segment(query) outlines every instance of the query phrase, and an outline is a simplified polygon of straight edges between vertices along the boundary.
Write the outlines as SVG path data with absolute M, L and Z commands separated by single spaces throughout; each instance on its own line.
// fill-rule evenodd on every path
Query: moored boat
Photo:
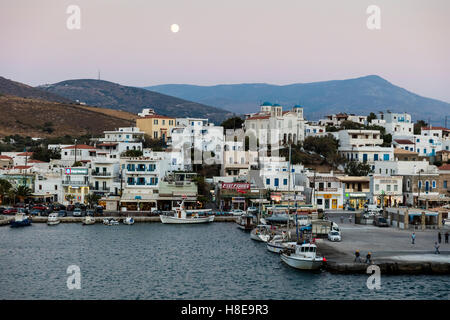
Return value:
M 123 219 L 123 224 L 130 225 L 134 224 L 135 221 L 134 221 L 133 217 L 127 217 Z
M 59 218 L 58 213 L 51 213 L 48 217 L 47 221 L 47 225 L 56 225 L 60 223 L 61 222 Z
M 271 235 L 270 225 L 259 225 L 251 231 L 250 236 L 251 239 L 257 241 L 266 242 L 270 239 Z
M 83 220 L 83 225 L 91 225 L 96 223 L 94 222 L 96 222 L 94 217 L 90 216 L 85 216 Z
M 253 230 L 256 226 L 255 220 L 256 222 L 256 217 L 253 215 L 249 214 L 245 214 L 236 218 L 236 223 L 238 224 L 238 228 L 243 229 L 241 230 L 249 231 Z
M 295 245 L 295 250 L 289 249 L 283 250 L 280 256 L 282 261 L 288 265 L 294 268 L 302 270 L 316 270 L 320 268 L 326 259 L 323 257 L 317 255 L 317 248 L 315 244 L 309 243 L 304 244 L 299 244 Z
M 103 219 L 103 224 L 110 226 L 115 225 L 119 225 L 119 222 L 113 218 L 107 218 Z
M 17 213 L 14 218 L 10 223 L 10 227 L 15 227 L 30 226 L 31 224 L 31 219 L 23 213 Z
M 297 243 L 298 242 L 292 241 L 287 241 L 287 239 L 284 233 L 282 234 L 284 235 L 276 235 L 271 239 L 267 242 L 267 247 L 268 251 L 275 253 L 280 253 L 284 250 L 290 248 L 294 248 Z
M 180 205 L 180 206 L 176 208 L 174 213 L 170 215 L 160 215 L 160 219 L 162 223 L 167 224 L 190 224 L 207 223 L 215 221 L 214 220 L 215 215 L 202 217 L 198 214 L 201 212 L 210 212 L 212 209 L 190 210 L 191 216 L 188 216 L 187 213 L 188 212 L 184 207 L 184 199 Z

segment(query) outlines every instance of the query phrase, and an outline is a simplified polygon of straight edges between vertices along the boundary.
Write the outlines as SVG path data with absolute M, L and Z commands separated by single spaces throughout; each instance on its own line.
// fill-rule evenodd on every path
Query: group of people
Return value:
M 355 257 L 354 262 L 358 262 L 362 263 L 362 262 L 359 250 L 356 250 L 355 253 Z M 371 253 L 370 251 L 369 251 L 366 256 L 366 259 L 364 263 L 371 264 L 372 264 Z
M 439 248 L 442 241 L 442 235 L 440 231 L 438 231 L 438 241 L 436 241 L 434 246 L 435 250 L 434 254 L 440 254 Z M 445 243 L 448 244 L 449 242 L 449 232 L 447 231 L 444 235 Z M 413 244 L 415 244 L 415 240 L 416 236 L 414 231 L 411 236 L 412 245 Z

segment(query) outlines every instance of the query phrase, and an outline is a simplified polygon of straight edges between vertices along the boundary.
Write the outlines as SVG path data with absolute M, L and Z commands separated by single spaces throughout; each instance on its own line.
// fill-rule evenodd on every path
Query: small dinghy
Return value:
M 129 225 L 133 225 L 135 221 L 134 221 L 133 217 L 125 217 L 127 218 L 123 219 L 123 224 Z
M 51 213 L 48 217 L 47 221 L 47 225 L 51 226 L 52 225 L 56 225 L 60 223 L 61 222 L 59 218 L 58 213 Z
M 119 225 L 119 222 L 113 218 L 106 218 L 104 219 L 103 220 L 103 224 L 106 225 L 110 226 L 115 225 Z

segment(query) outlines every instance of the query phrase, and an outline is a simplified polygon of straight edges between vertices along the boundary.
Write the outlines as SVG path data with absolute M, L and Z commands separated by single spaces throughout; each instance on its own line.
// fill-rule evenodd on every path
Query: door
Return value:
M 330 199 L 325 199 L 325 209 L 329 209 L 330 207 Z
M 332 199 L 332 209 L 337 209 L 337 199 Z

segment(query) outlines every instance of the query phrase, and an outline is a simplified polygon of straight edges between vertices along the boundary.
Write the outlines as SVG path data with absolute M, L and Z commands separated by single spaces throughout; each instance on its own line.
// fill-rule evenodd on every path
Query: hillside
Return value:
M 143 108 L 153 108 L 158 114 L 177 117 L 196 117 L 207 118 L 213 122 L 220 123 L 223 119 L 232 115 L 230 112 L 198 103 L 139 88 L 119 85 L 108 81 L 88 79 L 82 79 L 78 80 L 69 80 L 50 85 L 41 86 L 38 88 L 74 101 L 79 100 L 93 106 L 121 110 L 133 113 L 141 112 Z
M 10 80 L 0 76 L 0 94 L 20 97 L 25 98 L 29 98 L 40 99 L 48 101 L 58 102 L 65 103 L 71 103 L 72 101 L 68 99 L 54 94 L 50 92 L 29 86 L 25 84 Z
M 99 108 L 90 108 L 82 107 L 72 104 L 59 103 L 37 99 L 30 99 L 5 95 L 0 95 L 0 136 L 11 135 L 15 134 L 34 137 L 52 137 L 68 135 L 77 136 L 88 134 L 98 135 L 103 133 L 104 130 L 112 130 L 119 127 L 126 127 L 134 125 L 134 121 L 126 120 L 119 117 L 105 114 L 101 108 L 99 112 L 94 110 Z
M 298 104 L 304 105 L 306 118 L 314 120 L 331 113 L 342 112 L 362 114 L 387 110 L 401 112 L 407 111 L 413 115 L 414 119 L 431 119 L 440 120 L 450 109 L 450 104 L 445 102 L 420 96 L 397 86 L 378 76 L 372 75 L 359 78 L 343 80 L 338 80 L 310 83 L 300 83 L 282 86 L 266 84 L 242 84 L 207 86 L 200 86 L 177 84 L 162 85 L 145 87 L 150 90 L 218 107 L 238 113 L 248 113 L 257 111 L 260 102 L 267 101 L 289 107 Z

